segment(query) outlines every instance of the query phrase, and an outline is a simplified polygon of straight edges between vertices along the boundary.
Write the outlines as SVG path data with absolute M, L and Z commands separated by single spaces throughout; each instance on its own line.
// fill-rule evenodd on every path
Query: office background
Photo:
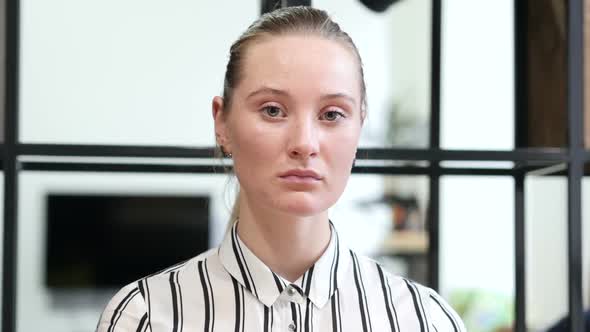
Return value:
M 220 1 L 22 0 L 20 4 L 19 142 L 34 144 L 72 144 L 162 146 L 193 148 L 213 147 L 214 141 L 210 109 L 211 97 L 220 93 L 229 46 L 260 13 L 260 0 Z M 233 185 L 222 173 L 80 172 L 27 170 L 19 172 L 17 260 L 16 331 L 91 331 L 114 288 L 55 287 L 47 283 L 48 195 L 117 195 L 201 197 L 209 198 L 209 245 L 216 245 L 224 233 Z M 512 150 L 515 146 L 515 1 L 442 0 L 440 108 L 440 148 L 451 150 Z M 515 300 L 515 256 L 514 179 L 508 176 L 442 175 L 439 182 L 439 291 L 457 308 L 471 331 L 494 331 L 513 324 Z M 361 148 L 428 148 L 430 137 L 432 0 L 400 0 L 383 13 L 372 12 L 356 0 L 315 0 L 313 6 L 327 10 L 356 41 L 364 61 L 368 89 L 369 115 L 361 140 Z M 392 270 L 428 283 L 427 232 L 429 177 L 420 175 L 354 174 L 339 203 L 330 214 L 349 246 L 381 261 Z M 532 330 L 542 330 L 568 314 L 567 182 L 565 177 L 528 176 L 525 181 L 526 203 L 526 325 Z M 23 162 L 107 162 L 196 165 L 205 161 L 193 158 L 110 158 L 25 156 Z M 583 241 L 583 304 L 590 307 L 590 241 Z M 590 238 L 589 181 L 582 180 L 582 239 Z M 511 168 L 512 162 L 470 162 L 441 163 L 443 167 Z M 367 160 L 360 164 L 383 163 L 412 166 L 417 163 Z

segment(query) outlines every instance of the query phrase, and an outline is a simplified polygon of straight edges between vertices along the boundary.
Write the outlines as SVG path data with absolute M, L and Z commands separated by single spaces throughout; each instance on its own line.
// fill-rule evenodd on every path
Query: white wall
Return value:
M 259 13 L 259 0 L 219 1 L 103 0 L 99 1 L 83 0 L 26 0 L 21 2 L 22 21 L 21 64 L 21 140 L 28 143 L 53 142 L 57 143 L 122 144 L 146 144 L 196 146 L 212 145 L 211 98 L 222 91 L 223 75 L 230 45 Z

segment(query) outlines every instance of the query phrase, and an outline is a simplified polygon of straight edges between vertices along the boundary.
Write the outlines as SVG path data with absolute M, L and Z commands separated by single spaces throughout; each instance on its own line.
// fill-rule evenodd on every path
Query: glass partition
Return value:
M 545 330 L 568 314 L 568 281 L 567 224 L 567 179 L 563 177 L 542 177 L 530 176 L 525 180 L 526 258 L 526 305 L 527 327 L 533 330 Z
M 515 295 L 514 276 L 514 180 L 509 177 L 496 177 L 442 176 L 440 186 L 440 291 L 462 318 L 468 331 L 495 331 L 512 326 L 514 319 L 514 299 Z

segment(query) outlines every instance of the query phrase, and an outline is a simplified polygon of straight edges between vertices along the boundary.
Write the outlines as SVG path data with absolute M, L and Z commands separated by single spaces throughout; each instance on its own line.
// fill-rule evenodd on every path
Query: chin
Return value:
M 324 199 L 321 199 L 314 195 L 308 195 L 305 193 L 298 193 L 295 198 L 294 195 L 288 195 L 291 197 L 285 197 L 280 200 L 278 208 L 286 214 L 301 217 L 311 217 L 325 212 L 332 204 Z

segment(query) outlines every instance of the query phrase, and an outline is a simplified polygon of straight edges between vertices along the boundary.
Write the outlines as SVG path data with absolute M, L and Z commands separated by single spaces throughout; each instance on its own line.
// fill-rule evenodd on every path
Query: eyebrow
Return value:
M 276 95 L 282 96 L 289 97 L 289 93 L 286 91 L 278 89 L 267 87 L 263 87 L 250 93 L 246 98 L 247 99 L 251 98 L 257 95 L 266 93 Z M 348 94 L 342 93 L 328 93 L 330 94 L 325 94 L 320 97 L 321 100 L 339 98 L 343 98 L 347 100 L 356 106 L 356 100 Z

